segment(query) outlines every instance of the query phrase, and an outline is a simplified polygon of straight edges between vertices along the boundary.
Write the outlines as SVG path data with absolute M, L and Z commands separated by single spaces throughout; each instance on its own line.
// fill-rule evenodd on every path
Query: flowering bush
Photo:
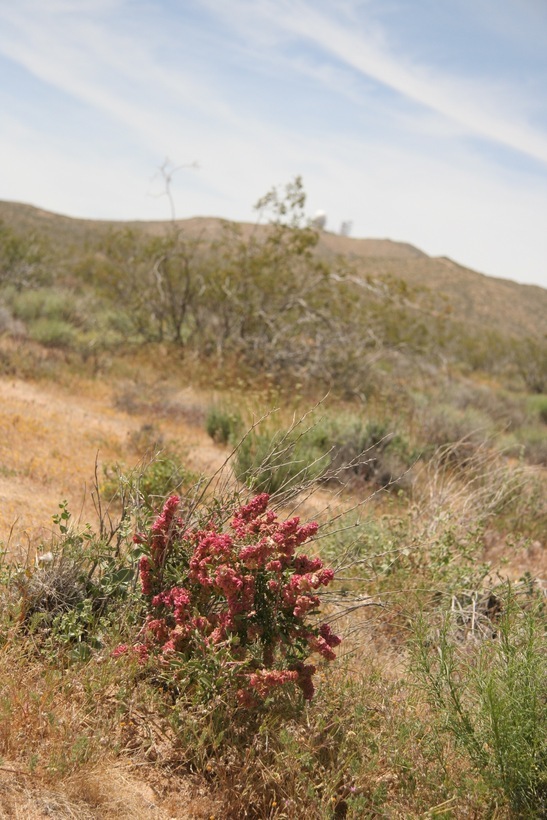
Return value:
M 324 567 L 321 559 L 298 554 L 297 550 L 317 533 L 317 523 L 300 524 L 298 516 L 282 522 L 268 506 L 269 496 L 264 492 L 237 509 L 226 532 L 213 516 L 203 528 L 189 528 L 179 515 L 179 497 L 171 495 L 148 532 L 136 534 L 135 540 L 144 550 L 139 566 L 142 593 L 148 602 L 148 614 L 134 647 L 123 645 L 114 650 L 116 655 L 135 652 L 140 663 L 152 661 L 182 681 L 191 682 L 192 670 L 210 668 L 211 657 L 217 658 L 215 685 L 232 689 L 239 705 L 252 707 L 286 684 L 295 684 L 309 701 L 314 694 L 312 678 L 316 665 L 306 662 L 311 653 L 317 653 L 328 661 L 335 659 L 334 648 L 342 641 L 326 624 L 314 625 L 309 620 L 319 609 L 318 590 L 333 581 L 333 571 Z

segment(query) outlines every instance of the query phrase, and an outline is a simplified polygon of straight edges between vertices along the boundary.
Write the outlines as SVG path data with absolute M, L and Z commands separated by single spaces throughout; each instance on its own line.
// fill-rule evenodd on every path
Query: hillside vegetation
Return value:
M 70 219 L 23 205 L 0 203 L 0 604 L 0 816 L 240 818 L 547 818 L 547 663 L 545 619 L 547 556 L 547 291 L 480 275 L 444 258 L 432 259 L 408 244 L 318 233 L 306 218 L 303 186 L 298 179 L 260 200 L 256 226 L 203 218 L 161 223 L 105 223 Z

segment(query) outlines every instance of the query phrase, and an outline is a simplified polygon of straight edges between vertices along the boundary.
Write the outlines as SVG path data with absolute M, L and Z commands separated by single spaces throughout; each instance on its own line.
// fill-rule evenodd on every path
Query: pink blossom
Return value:
M 149 655 L 149 651 L 147 645 L 142 643 L 139 643 L 134 645 L 132 649 L 136 653 L 139 665 L 143 665 L 147 662 Z
M 329 568 L 325 568 L 318 571 L 318 576 L 320 580 L 320 584 L 326 586 L 331 583 L 334 578 L 334 571 Z
M 218 588 L 228 597 L 234 596 L 243 586 L 243 581 L 236 571 L 228 565 L 222 564 L 217 569 L 215 576 L 215 582 Z
M 249 676 L 249 680 L 250 686 L 254 688 L 259 696 L 264 699 L 272 689 L 281 686 L 288 682 L 296 682 L 299 678 L 299 672 L 295 670 L 261 670 L 258 672 L 254 673 Z
M 221 647 L 231 655 L 230 667 L 235 671 L 237 683 L 247 682 L 235 692 L 239 704 L 250 708 L 279 687 L 290 682 L 297 684 L 306 699 L 312 698 L 314 665 L 304 663 L 306 651 L 318 653 L 328 661 L 334 658 L 333 649 L 341 642 L 327 624 L 312 628 L 304 620 L 319 607 L 318 589 L 333 581 L 334 571 L 325 568 L 320 558 L 296 554 L 299 547 L 317 533 L 317 523 L 301 524 L 297 516 L 281 523 L 273 510 L 268 509 L 269 497 L 264 492 L 236 510 L 228 532 L 222 531 L 223 517 L 219 514 L 200 529 L 187 529 L 178 514 L 179 496 L 169 497 L 147 534 L 135 534 L 135 542 L 148 545 L 149 554 L 140 558 L 139 571 L 142 593 L 146 596 L 150 612 L 139 635 L 143 642 L 130 647 L 122 644 L 112 653 L 116 656 L 132 651 L 142 664 L 154 653 L 158 665 L 168 668 L 174 656 L 182 653 L 183 657 L 216 651 Z M 273 668 L 287 663 L 295 654 L 303 659 L 289 668 Z M 167 588 L 166 576 L 176 585 Z M 177 566 L 179 555 L 188 557 Z
M 152 590 L 151 567 L 149 558 L 145 555 L 142 555 L 139 561 L 139 571 L 141 583 L 141 588 L 143 595 L 150 595 Z
M 237 699 L 240 706 L 247 708 L 252 708 L 257 705 L 257 701 L 256 697 L 253 693 L 248 690 L 243 689 L 239 689 L 236 694 Z
M 331 631 L 331 627 L 325 623 L 320 626 L 319 631 L 320 635 L 326 642 L 330 647 L 335 647 L 339 645 L 342 641 L 341 637 L 335 634 Z
M 279 559 L 270 561 L 266 566 L 266 569 L 271 572 L 281 573 L 283 569 L 283 565 Z
M 156 519 L 151 529 L 152 536 L 150 546 L 151 556 L 155 564 L 159 566 L 162 564 L 165 554 L 177 524 L 180 523 L 180 519 L 176 520 L 175 515 L 180 502 L 179 496 L 173 495 L 166 500 L 162 512 Z
M 161 644 L 165 642 L 169 633 L 170 632 L 164 618 L 154 619 L 150 618 L 146 622 L 140 634 L 146 637 L 147 633 L 151 633 L 157 642 Z
M 301 555 L 294 558 L 293 565 L 296 572 L 300 574 L 303 574 L 311 572 L 315 572 L 323 567 L 323 563 L 321 559 L 317 557 L 315 558 L 310 558 L 305 555 Z
M 319 598 L 314 595 L 307 594 L 298 596 L 295 603 L 296 604 L 293 611 L 294 617 L 301 618 L 308 612 L 318 607 L 319 603 Z
M 269 539 L 261 539 L 257 544 L 245 546 L 239 551 L 239 560 L 248 568 L 256 569 L 263 566 L 271 553 L 275 548 L 275 543 Z
M 254 520 L 266 511 L 269 501 L 269 495 L 265 492 L 254 497 L 248 504 L 241 506 L 235 515 L 233 520 L 235 526 L 235 522 L 240 522 L 247 523 Z
M 308 640 L 308 644 L 312 650 L 322 655 L 325 659 L 330 661 L 335 659 L 335 654 L 333 650 L 322 636 L 309 635 Z
M 303 693 L 304 699 L 311 700 L 315 691 L 312 678 L 316 671 L 316 667 L 312 664 L 304 664 L 303 662 L 299 662 L 293 665 L 293 669 L 297 671 L 298 675 L 297 684 Z
M 121 644 L 113 650 L 112 657 L 119 657 L 127 654 L 131 651 L 137 655 L 138 663 L 142 666 L 148 659 L 148 648 L 145 644 L 139 643 L 131 647 L 125 644 Z

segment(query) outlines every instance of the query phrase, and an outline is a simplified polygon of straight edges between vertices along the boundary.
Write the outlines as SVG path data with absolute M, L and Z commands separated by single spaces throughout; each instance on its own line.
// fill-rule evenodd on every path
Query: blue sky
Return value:
M 320 209 L 327 212 L 327 229 L 338 231 L 343 220 L 352 221 L 352 236 L 389 238 L 413 243 L 431 255 L 446 255 L 483 273 L 547 286 L 547 0 L 192 0 L 0 0 L 0 198 L 28 203 L 71 216 L 111 219 L 167 219 L 170 214 L 158 170 L 167 157 L 175 165 L 200 164 L 175 173 L 172 188 L 178 218 L 199 215 L 254 220 L 253 204 L 274 185 L 283 185 L 298 174 L 304 178 L 310 216 Z

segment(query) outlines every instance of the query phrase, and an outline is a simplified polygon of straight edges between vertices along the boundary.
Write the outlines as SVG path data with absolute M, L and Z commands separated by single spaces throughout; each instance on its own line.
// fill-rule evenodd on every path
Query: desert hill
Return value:
M 435 314 L 480 327 L 488 327 L 513 335 L 543 338 L 547 333 L 547 290 L 538 286 L 521 284 L 508 280 L 487 276 L 467 268 L 446 257 L 431 257 L 410 244 L 384 239 L 344 237 L 323 231 L 317 251 L 329 261 L 341 256 L 352 262 L 359 276 L 402 280 L 413 290 L 430 292 Z M 84 249 L 97 248 L 108 233 L 125 228 L 151 235 L 163 235 L 172 228 L 173 223 L 137 221 L 120 222 L 78 219 L 56 214 L 25 204 L 0 201 L 0 221 L 18 233 L 30 233 L 47 239 L 53 248 L 62 250 L 66 257 L 77 257 Z M 196 217 L 177 221 L 176 225 L 190 238 L 216 239 L 220 237 L 224 220 L 211 217 Z M 244 237 L 267 230 L 267 226 L 241 222 L 238 227 Z
M 157 820 L 223 817 L 330 818 L 547 817 L 546 765 L 547 425 L 547 290 L 488 277 L 395 240 L 350 238 L 278 225 L 231 224 L 209 217 L 173 222 L 107 222 L 73 219 L 18 203 L 0 205 L 0 817 Z

